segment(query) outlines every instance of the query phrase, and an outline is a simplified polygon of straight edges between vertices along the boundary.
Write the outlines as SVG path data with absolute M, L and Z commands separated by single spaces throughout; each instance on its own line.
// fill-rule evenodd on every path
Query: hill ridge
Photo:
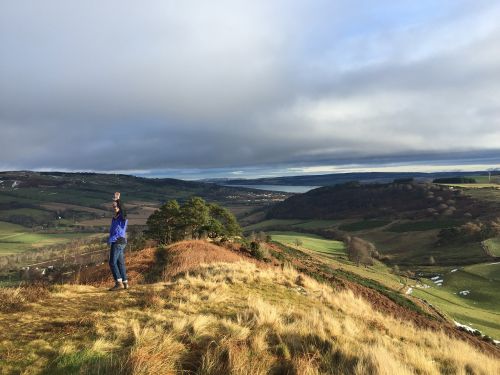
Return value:
M 174 273 L 165 280 L 135 285 L 128 291 L 113 293 L 92 285 L 58 285 L 45 299 L 31 304 L 25 312 L 14 312 L 0 317 L 1 341 L 8 350 L 0 352 L 9 367 L 4 367 L 5 373 L 29 366 L 33 373 L 81 373 L 166 374 L 181 371 L 214 374 L 237 373 L 352 373 L 397 374 L 456 372 L 496 373 L 500 368 L 500 361 L 462 341 L 450 338 L 443 332 L 420 329 L 412 324 L 386 315 L 373 309 L 369 303 L 349 290 L 337 290 L 331 286 L 317 281 L 289 267 L 277 268 L 246 259 L 244 255 L 234 253 L 229 262 L 222 260 L 228 255 L 222 254 L 219 260 L 209 263 L 203 255 L 190 263 L 178 261 L 180 273 Z M 167 248 L 186 259 L 196 251 L 209 254 L 211 250 L 230 251 L 201 241 L 186 241 Z M 135 260 L 150 260 L 156 251 L 151 248 Z

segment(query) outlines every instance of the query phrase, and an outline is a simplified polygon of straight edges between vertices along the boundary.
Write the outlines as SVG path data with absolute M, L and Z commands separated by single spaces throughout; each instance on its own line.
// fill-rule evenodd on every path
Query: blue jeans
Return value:
M 109 260 L 109 265 L 115 281 L 121 278 L 123 282 L 127 280 L 125 264 L 124 257 L 124 251 L 126 244 L 122 244 L 112 243 L 111 246 Z

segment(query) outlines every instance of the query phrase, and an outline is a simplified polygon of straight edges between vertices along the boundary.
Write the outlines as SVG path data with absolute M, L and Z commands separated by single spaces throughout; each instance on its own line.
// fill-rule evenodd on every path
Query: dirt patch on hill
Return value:
M 243 260 L 258 264 L 262 263 L 246 256 L 241 252 L 230 250 L 202 240 L 189 240 L 176 243 L 163 249 L 149 248 L 139 251 L 130 253 L 126 252 L 125 259 L 127 271 L 127 276 L 131 285 L 141 283 L 164 281 L 172 279 L 178 275 L 197 269 L 199 265 L 204 263 L 225 262 L 237 262 Z M 85 284 L 97 286 L 112 285 L 113 281 L 108 263 L 102 265 L 86 268 L 76 273 L 73 282 L 79 284 Z
M 225 262 L 233 263 L 244 260 L 254 263 L 260 263 L 254 260 L 234 251 L 215 245 L 205 241 L 198 240 L 194 241 L 184 241 L 176 243 L 166 249 L 169 260 L 168 265 L 165 269 L 163 276 L 164 279 L 171 279 L 178 275 L 186 273 L 199 267 L 199 265 L 204 263 Z

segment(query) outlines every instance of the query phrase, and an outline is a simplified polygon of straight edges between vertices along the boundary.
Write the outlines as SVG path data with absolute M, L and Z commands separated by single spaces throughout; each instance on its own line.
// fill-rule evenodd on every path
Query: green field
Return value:
M 279 242 L 287 246 L 296 247 L 296 240 L 300 240 L 302 243 L 298 248 L 306 248 L 330 256 L 338 256 L 345 255 L 345 245 L 340 241 L 328 240 L 315 235 L 295 232 L 270 232 L 273 241 Z
M 500 263 L 495 262 L 493 263 L 480 264 L 464 267 L 464 271 L 477 275 L 491 281 L 495 281 L 500 282 Z
M 22 226 L 5 222 L 0 222 L 0 256 L 19 253 L 45 246 L 68 242 L 74 239 L 81 238 L 86 238 L 96 234 L 82 233 L 72 233 L 50 234 L 32 232 L 29 228 L 22 227 Z
M 492 238 L 485 241 L 484 241 L 486 246 L 487 246 L 491 253 L 495 256 L 500 257 L 500 238 L 498 237 L 494 238 Z
M 339 226 L 339 229 L 345 231 L 358 231 L 371 229 L 378 228 L 384 226 L 385 226 L 391 223 L 391 220 L 362 220 L 364 221 L 360 221 L 348 224 L 344 224 Z
M 429 281 L 425 283 L 432 287 L 426 289 L 414 288 L 413 295 L 423 299 L 436 306 L 458 322 L 471 326 L 496 339 L 500 339 L 500 264 L 487 263 L 464 267 L 452 273 L 450 268 L 442 274 L 444 284 L 440 287 Z M 470 291 L 469 295 L 460 295 L 459 291 Z
M 493 188 L 499 188 L 499 186 L 498 184 L 490 183 L 474 183 L 466 184 L 468 183 L 465 183 L 461 184 L 440 184 L 443 185 L 456 187 L 472 189 Z
M 375 260 L 373 266 L 363 267 L 359 267 L 353 262 L 347 259 L 344 245 L 342 242 L 323 239 L 319 236 L 293 232 L 271 232 L 272 239 L 285 245 L 297 248 L 295 244 L 295 239 L 299 239 L 304 243 L 298 247 L 301 251 L 318 256 L 326 263 L 334 267 L 354 273 L 364 278 L 374 280 L 392 289 L 397 290 L 403 288 L 404 278 L 392 273 L 390 267 L 379 261 Z
M 0 240 L 1 240 L 5 237 L 11 236 L 28 231 L 28 228 L 23 227 L 23 226 L 6 222 L 0 221 Z
M 488 183 L 488 184 L 491 183 L 496 184 L 500 183 L 500 176 L 498 175 L 493 175 L 490 177 L 486 175 L 478 175 L 476 176 L 470 176 L 470 177 L 475 179 L 477 183 L 483 183 L 481 184 Z

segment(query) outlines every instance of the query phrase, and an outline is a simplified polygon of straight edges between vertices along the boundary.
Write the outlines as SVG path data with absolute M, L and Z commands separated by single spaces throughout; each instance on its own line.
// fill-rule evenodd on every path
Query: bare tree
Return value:
M 367 265 L 373 265 L 373 261 L 372 254 L 376 251 L 375 246 L 371 243 L 360 238 L 356 237 L 350 237 L 347 241 L 348 256 L 351 261 L 355 262 L 359 266 L 360 264 Z

